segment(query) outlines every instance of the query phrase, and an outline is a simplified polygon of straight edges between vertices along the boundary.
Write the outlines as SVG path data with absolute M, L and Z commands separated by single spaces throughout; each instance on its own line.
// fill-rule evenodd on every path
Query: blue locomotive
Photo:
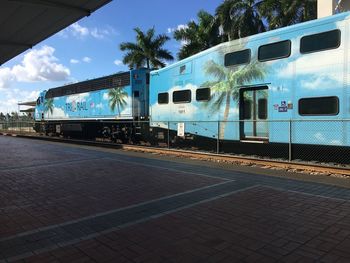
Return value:
M 149 112 L 148 102 L 149 90 L 149 70 L 143 69 L 137 69 L 108 76 L 55 88 L 40 93 L 35 111 L 36 130 L 54 134 L 62 134 L 66 136 L 76 136 L 89 138 L 93 138 L 100 134 L 108 137 L 112 135 L 126 143 L 132 137 L 135 141 L 140 133 L 131 121 L 148 119 Z
M 350 119 L 349 59 L 350 27 L 350 13 L 344 13 L 333 16 L 295 25 L 224 43 L 166 67 L 149 73 L 145 68 L 49 90 L 40 95 L 35 115 L 37 121 L 44 120 L 48 123 L 47 130 L 85 132 L 95 135 L 98 130 L 104 130 L 97 124 L 103 120 L 124 123 L 128 120 L 149 120 L 149 126 L 139 133 L 166 138 L 166 133 L 176 134 L 180 126 L 185 136 L 177 136 L 184 140 L 196 140 L 203 145 L 218 140 L 231 152 L 262 154 L 272 148 L 277 152 L 289 151 L 286 145 L 292 141 L 296 145 L 302 145 L 312 151 L 314 146 L 341 147 L 348 151 L 350 144 L 350 131 L 349 122 L 343 120 Z M 108 96 L 114 93 L 121 97 L 113 100 Z M 97 83 L 108 80 L 108 84 Z

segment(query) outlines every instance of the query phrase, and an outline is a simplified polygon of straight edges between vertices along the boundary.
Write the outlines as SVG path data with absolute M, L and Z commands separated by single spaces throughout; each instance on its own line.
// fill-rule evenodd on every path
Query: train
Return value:
M 331 155 L 332 151 L 345 155 L 349 155 L 350 141 L 350 97 L 349 76 L 350 12 L 345 12 L 337 15 L 298 24 L 223 43 L 173 64 L 157 70 L 151 70 L 142 68 L 51 89 L 40 93 L 35 111 L 36 129 L 51 133 L 70 136 L 74 134 L 91 137 L 101 134 L 113 140 L 137 142 L 171 137 L 186 143 L 204 146 L 219 142 L 223 151 L 238 153 L 278 156 L 288 154 L 290 143 L 303 148 L 303 152 L 311 152 L 317 147 L 323 147 L 326 153 Z

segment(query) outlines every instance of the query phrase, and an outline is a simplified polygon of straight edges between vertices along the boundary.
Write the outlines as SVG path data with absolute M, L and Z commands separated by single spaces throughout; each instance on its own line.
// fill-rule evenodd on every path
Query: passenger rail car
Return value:
M 146 69 L 138 69 L 129 71 L 100 78 L 81 82 L 51 89 L 42 92 L 38 98 L 35 112 L 36 130 L 43 130 L 47 133 L 56 134 L 62 134 L 65 136 L 72 136 L 95 137 L 102 134 L 107 137 L 112 137 L 126 142 L 131 138 L 137 140 L 141 133 L 136 121 L 147 119 L 149 107 L 148 103 L 149 87 L 149 71 Z
M 350 130 L 349 123 L 341 120 L 350 119 L 349 55 L 350 35 L 350 12 L 337 15 L 255 35 L 245 38 L 221 44 L 164 68 L 151 72 L 150 106 L 151 126 L 168 128 L 167 123 L 171 120 L 170 129 L 176 130 L 176 122 L 184 122 L 186 134 L 196 134 L 207 140 L 219 137 L 226 146 L 231 144 L 231 151 L 255 153 L 267 150 L 269 144 L 275 150 L 287 151 L 286 145 L 292 140 L 293 144 L 312 147 L 316 145 L 346 147 L 350 146 Z M 218 129 L 217 121 L 221 121 Z

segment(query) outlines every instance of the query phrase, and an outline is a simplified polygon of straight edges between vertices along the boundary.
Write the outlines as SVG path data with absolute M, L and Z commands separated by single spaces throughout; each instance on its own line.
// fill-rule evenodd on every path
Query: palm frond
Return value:
M 225 70 L 227 69 L 222 66 L 218 64 L 212 60 L 211 60 L 207 62 L 204 68 L 205 73 L 213 76 L 220 81 L 222 81 L 226 79 L 227 71 Z

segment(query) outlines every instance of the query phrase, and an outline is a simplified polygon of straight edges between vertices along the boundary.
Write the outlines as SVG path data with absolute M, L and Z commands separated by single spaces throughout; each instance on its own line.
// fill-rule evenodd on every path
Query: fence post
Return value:
M 219 146 L 220 148 L 220 121 L 218 121 L 217 130 L 217 154 L 219 154 L 220 150 Z
M 167 126 L 167 144 L 169 150 L 170 148 L 170 121 L 168 121 Z
M 289 144 L 288 148 L 289 152 L 288 157 L 289 155 L 289 161 L 292 161 L 292 121 L 293 120 L 289 119 Z

